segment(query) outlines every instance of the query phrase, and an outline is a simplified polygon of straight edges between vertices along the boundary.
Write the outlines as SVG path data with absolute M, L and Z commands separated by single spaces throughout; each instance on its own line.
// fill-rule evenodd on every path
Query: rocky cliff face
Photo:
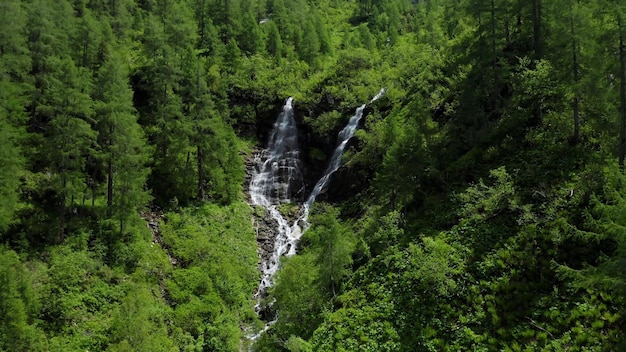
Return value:
M 259 270 L 261 270 L 261 263 L 268 261 L 273 253 L 275 240 L 274 239 L 277 226 L 276 220 L 272 218 L 267 210 L 261 207 L 255 208 L 253 223 L 255 229 L 259 252 Z
M 308 116 L 314 119 L 324 112 L 331 111 L 338 107 L 333 98 L 324 97 L 318 102 L 308 102 L 304 103 L 294 100 L 293 108 L 298 130 L 298 136 L 304 183 L 303 192 L 295 197 L 305 199 L 311 191 L 317 181 L 321 177 L 336 146 L 338 133 L 344 126 L 345 120 L 337 121 L 335 128 L 324 136 L 317 136 L 314 132 L 312 126 L 306 123 L 304 117 Z M 368 170 L 341 167 L 332 177 L 329 189 L 324 192 L 317 198 L 322 201 L 338 201 L 343 200 L 357 193 L 367 186 L 363 180 L 367 178 Z M 242 125 L 237 129 L 246 131 L 245 135 L 249 137 L 255 137 L 259 142 L 258 149 L 252 152 L 256 153 L 266 145 L 277 115 L 280 113 L 283 100 L 276 100 L 273 104 L 248 102 L 254 111 L 255 117 L 255 125 Z M 246 194 L 252 172 L 253 162 L 249 159 L 247 163 Z M 340 114 L 347 118 L 354 112 L 347 110 Z M 358 143 L 357 139 L 352 139 L 347 146 L 351 147 Z M 320 158 L 320 155 L 313 155 L 312 151 L 319 151 L 327 158 Z M 365 111 L 366 117 L 371 111 L 369 106 Z M 361 128 L 365 120 L 365 117 L 361 122 Z

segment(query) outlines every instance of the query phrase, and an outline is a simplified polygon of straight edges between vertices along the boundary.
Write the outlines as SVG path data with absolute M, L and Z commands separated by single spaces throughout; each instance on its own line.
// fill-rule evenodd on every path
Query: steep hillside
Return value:
M 253 295 L 260 277 L 253 215 L 261 211 L 246 204 L 246 159 L 264 147 L 285 99 L 292 96 L 308 194 L 331 158 L 339 133 L 357 108 L 385 87 L 385 96 L 365 108 L 362 121 L 343 154 L 342 164 L 311 210 L 310 228 L 299 241 L 297 255 L 283 260 L 270 294 L 279 318 L 252 348 L 261 351 L 432 351 L 625 350 L 625 264 L 626 52 L 625 4 L 612 0 L 565 1 L 407 0 L 4 0 L 0 5 L 0 280 L 0 351 L 176 351 L 230 351 L 242 349 L 246 333 L 263 325 L 255 313 Z

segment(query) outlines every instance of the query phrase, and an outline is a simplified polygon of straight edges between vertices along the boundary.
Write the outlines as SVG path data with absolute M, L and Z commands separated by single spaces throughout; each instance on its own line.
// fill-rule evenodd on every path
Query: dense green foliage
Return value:
M 242 200 L 244 144 L 235 135 L 229 113 L 220 55 L 203 56 L 194 10 L 199 4 L 183 2 L 81 1 L 1 1 L 0 73 L 0 223 L 1 257 L 0 351 L 47 351 L 102 350 L 118 351 L 237 350 L 242 335 L 240 324 L 254 320 L 251 295 L 256 285 L 256 247 L 249 208 Z M 150 220 L 154 231 L 160 211 L 145 211 L 148 205 L 153 209 L 168 208 L 162 230 L 150 233 L 140 216 Z
M 280 318 L 255 346 L 262 351 L 440 351 L 620 350 L 626 348 L 625 212 L 626 106 L 626 6 L 618 0 L 553 1 L 473 0 L 160 0 L 3 0 L 0 7 L 0 351 L 146 350 L 233 351 L 242 346 L 243 326 L 259 326 L 252 308 L 257 259 L 251 210 L 243 201 L 245 140 L 264 136 L 284 98 L 293 95 L 309 161 L 322 169 L 335 135 L 354 110 L 385 86 L 387 95 L 368 107 L 364 125 L 344 157 L 347 165 L 334 178 L 346 186 L 335 205 L 319 204 L 313 209 L 312 226 L 300 242 L 300 255 L 285 259 L 271 292 Z M 145 218 L 153 230 L 160 219 L 160 233 L 146 230 Z
M 333 264 L 316 257 L 318 230 L 333 234 L 325 219 L 313 218 L 311 232 L 305 235 L 301 257 L 286 261 L 275 289 L 276 305 L 285 312 L 260 343 L 260 350 L 372 351 L 441 350 L 463 351 L 584 350 L 619 350 L 625 347 L 624 257 L 623 157 L 626 102 L 625 94 L 623 4 L 601 1 L 550 3 L 537 0 L 532 2 L 498 1 L 433 1 L 416 3 L 361 1 L 353 12 L 351 33 L 359 33 L 361 50 L 345 45 L 331 75 L 320 83 L 319 90 L 336 99 L 333 110 L 306 119 L 321 138 L 337 128 L 336 120 L 372 92 L 358 90 L 376 83 L 389 89 L 386 95 L 371 108 L 356 148 L 349 152 L 348 171 L 344 175 L 361 180 L 341 206 L 339 226 L 347 229 L 343 251 Z M 321 273 L 339 269 L 343 270 L 332 291 L 322 285 Z M 377 22 L 398 13 L 397 33 Z M 381 46 L 374 33 L 385 28 L 390 41 Z M 331 256 L 333 245 L 323 251 Z

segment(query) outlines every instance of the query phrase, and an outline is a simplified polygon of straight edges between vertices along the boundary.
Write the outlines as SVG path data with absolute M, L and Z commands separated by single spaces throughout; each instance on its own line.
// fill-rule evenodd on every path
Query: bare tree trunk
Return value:
M 82 65 L 83 67 L 87 67 L 88 65 L 88 46 L 89 36 L 87 33 L 87 39 L 86 37 L 83 41 L 82 56 Z
M 203 166 L 203 151 L 202 149 L 199 145 L 197 148 L 197 159 L 198 177 L 197 196 L 199 200 L 205 200 L 205 193 L 204 184 L 205 178 Z
M 62 179 L 62 191 L 59 210 L 60 229 L 59 230 L 59 238 L 61 245 L 64 241 L 65 237 L 66 215 L 66 205 L 67 193 L 66 189 L 67 185 L 66 176 L 63 172 Z
M 533 44 L 535 55 L 535 59 L 540 60 L 543 56 L 542 30 L 541 5 L 541 0 L 533 0 Z
M 193 184 L 194 181 L 193 176 L 194 178 L 194 173 L 191 166 L 191 152 L 189 151 L 188 150 L 184 169 L 183 178 L 184 185 Z M 185 199 L 187 199 L 187 197 L 192 197 L 191 195 L 187 194 L 185 194 Z
M 204 44 L 205 36 L 206 25 L 205 12 L 205 0 L 201 0 L 199 6 L 200 6 L 199 17 L 200 21 L 199 25 L 200 33 L 199 43 Z M 202 49 L 208 49 L 203 47 Z
M 624 159 L 626 156 L 626 46 L 624 46 L 624 31 L 622 19 L 622 16 L 619 12 L 617 16 L 617 21 L 619 28 L 619 64 L 620 90 L 619 94 L 620 102 L 620 119 L 622 124 L 620 134 L 619 159 L 619 165 L 621 170 L 624 171 Z
M 578 50 L 577 45 L 575 28 L 574 24 L 572 0 L 569 1 L 570 8 L 570 33 L 572 37 L 572 57 L 573 63 L 572 70 L 573 68 L 574 88 L 574 96 L 572 104 L 573 106 L 574 134 L 573 132 L 572 140 L 575 144 L 579 141 L 580 129 L 579 94 L 578 96 L 579 70 L 577 51 Z
M 81 204 L 84 208 L 86 202 L 86 198 L 88 193 L 87 188 L 90 186 L 87 186 L 83 191 Z M 90 178 L 86 177 L 86 184 L 89 185 L 89 179 Z
M 107 174 L 108 172 L 107 179 L 107 207 L 111 207 L 113 204 L 113 165 L 112 156 L 109 156 L 109 158 L 107 168 Z
M 574 128 L 574 132 L 572 138 L 573 143 L 578 143 L 580 136 L 580 123 L 579 102 L 579 97 L 576 95 L 573 99 L 573 110 Z
M 109 127 L 109 139 L 108 143 L 110 152 L 108 160 L 107 171 L 107 212 L 109 216 L 111 216 L 113 203 L 113 188 L 114 184 L 113 175 L 113 161 L 114 157 L 113 152 L 111 147 L 114 143 L 113 135 L 114 131 L 112 123 Z
M 505 21 L 504 25 L 505 29 L 505 41 L 506 47 L 510 46 L 511 42 L 511 25 L 508 18 Z
M 491 0 L 491 34 L 492 38 L 491 38 L 493 67 L 492 66 L 493 71 L 494 81 L 494 87 L 497 87 L 498 76 L 497 73 L 497 57 L 496 26 L 495 5 L 494 0 Z M 496 93 L 495 90 L 494 88 L 494 93 Z
M 522 21 L 522 8 L 523 0 L 518 0 L 518 2 L 516 12 L 517 12 L 516 17 L 517 31 L 521 31 Z

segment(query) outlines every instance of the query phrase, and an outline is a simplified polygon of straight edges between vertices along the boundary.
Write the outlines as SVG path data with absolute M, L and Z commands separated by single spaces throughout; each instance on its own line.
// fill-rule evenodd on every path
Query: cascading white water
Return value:
M 276 205 L 291 202 L 293 196 L 300 194 L 303 187 L 303 178 L 299 156 L 297 133 L 297 129 L 293 115 L 292 98 L 290 97 L 285 104 L 272 130 L 267 149 L 258 154 L 255 158 L 255 168 L 249 188 L 252 204 L 264 206 L 270 215 L 277 223 L 273 252 L 265 262 L 261 263 L 262 276 L 255 297 L 257 301 L 255 309 L 258 314 L 263 308 L 261 301 L 268 289 L 273 283 L 273 278 L 280 264 L 280 257 L 284 255 L 288 256 L 295 255 L 297 242 L 308 226 L 307 222 L 309 211 L 316 198 L 328 183 L 332 174 L 340 167 L 341 157 L 349 139 L 353 136 L 363 115 L 365 104 L 356 109 L 355 115 L 351 117 L 347 125 L 338 135 L 338 145 L 324 174 L 318 182 L 302 207 L 298 217 L 291 226 L 278 209 Z M 263 331 L 248 337 L 254 341 L 275 322 L 275 320 L 267 323 Z M 378 99 L 384 94 L 385 90 L 381 89 L 379 93 L 372 99 L 370 103 Z
M 291 96 L 286 102 L 281 113 L 273 127 L 268 144 L 268 148 L 257 155 L 255 160 L 256 168 L 250 186 L 250 194 L 253 204 L 268 207 L 273 204 L 277 204 L 290 202 L 292 196 L 301 191 L 303 180 L 301 169 L 301 162 L 299 157 L 297 129 L 293 114 L 292 99 Z
M 333 173 L 338 170 L 341 164 L 341 157 L 350 138 L 352 138 L 358 126 L 363 114 L 366 104 L 364 104 L 357 108 L 355 114 L 350 119 L 348 123 L 338 134 L 338 145 L 334 151 L 329 163 L 323 175 L 314 187 L 305 204 L 304 212 L 307 213 L 314 203 L 316 198 L 328 184 Z M 371 103 L 377 100 L 386 92 L 384 88 L 369 102 Z
M 257 314 L 261 309 L 261 299 L 267 290 L 272 284 L 273 277 L 278 268 L 280 256 L 295 254 L 295 243 L 300 235 L 295 226 L 290 226 L 287 221 L 277 209 L 277 205 L 291 201 L 292 197 L 301 191 L 303 183 L 301 164 L 299 157 L 297 129 L 293 114 L 292 100 L 291 96 L 286 102 L 280 115 L 275 123 L 270 136 L 267 149 L 258 154 L 255 159 L 256 167 L 254 171 L 249 190 L 251 198 L 253 204 L 264 206 L 270 215 L 278 224 L 274 240 L 273 253 L 261 266 L 262 275 L 260 283 L 255 296 L 257 303 L 255 307 Z

